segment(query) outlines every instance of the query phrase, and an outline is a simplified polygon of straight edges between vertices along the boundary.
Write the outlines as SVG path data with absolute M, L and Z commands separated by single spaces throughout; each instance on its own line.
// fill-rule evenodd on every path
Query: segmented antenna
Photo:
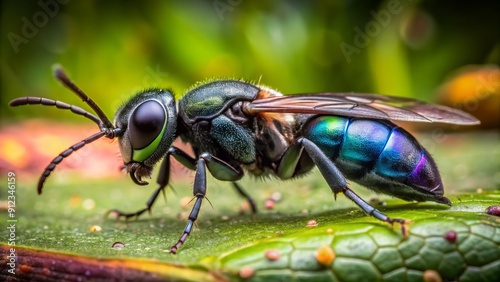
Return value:
M 54 65 L 53 67 L 55 76 L 62 84 L 73 92 L 82 99 L 82 101 L 88 104 L 94 111 L 102 122 L 104 128 L 115 128 L 111 122 L 97 104 L 69 79 L 64 70 L 60 65 Z
M 66 103 L 61 101 L 49 99 L 48 98 L 28 96 L 29 97 L 23 97 L 17 98 L 11 101 L 10 101 L 9 105 L 13 107 L 27 105 L 35 105 L 54 106 L 58 108 L 58 109 L 69 110 L 74 113 L 85 117 L 93 121 L 99 126 L 101 125 L 101 121 L 98 117 L 79 107 L 72 105 Z
M 54 67 L 55 76 L 62 84 L 73 92 L 78 96 L 87 104 L 88 104 L 97 115 L 96 116 L 85 110 L 79 107 L 65 103 L 61 101 L 49 99 L 41 97 L 21 97 L 10 101 L 9 105 L 13 107 L 27 105 L 35 105 L 54 106 L 59 109 L 68 110 L 78 115 L 84 116 L 97 124 L 101 131 L 92 135 L 73 145 L 55 157 L 45 169 L 39 179 L 37 188 L 38 194 L 42 193 L 43 186 L 45 181 L 56 167 L 60 163 L 74 152 L 104 136 L 108 138 L 112 139 L 122 134 L 121 128 L 115 128 L 111 122 L 106 116 L 96 103 L 71 81 L 60 66 L 56 65 Z
M 42 194 L 43 185 L 47 177 L 48 177 L 58 164 L 62 162 L 63 160 L 74 152 L 80 149 L 86 145 L 89 144 L 106 135 L 106 131 L 101 131 L 73 145 L 61 153 L 51 161 L 49 165 L 47 166 L 39 179 L 37 188 L 38 194 Z

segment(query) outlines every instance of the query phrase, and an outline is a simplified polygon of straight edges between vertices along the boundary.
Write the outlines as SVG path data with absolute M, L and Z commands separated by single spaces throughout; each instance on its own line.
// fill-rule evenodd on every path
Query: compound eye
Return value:
M 129 126 L 129 135 L 132 149 L 137 150 L 143 149 L 159 138 L 162 139 L 159 135 L 166 123 L 166 116 L 164 108 L 160 103 L 154 100 L 150 100 L 143 103 L 136 108 L 130 117 Z M 152 148 L 154 151 L 156 148 Z

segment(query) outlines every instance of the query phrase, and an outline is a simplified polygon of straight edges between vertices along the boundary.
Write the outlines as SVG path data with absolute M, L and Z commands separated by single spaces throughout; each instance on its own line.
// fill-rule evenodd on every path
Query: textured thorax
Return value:
M 187 92 L 179 102 L 179 115 L 187 125 L 191 125 L 197 121 L 202 120 L 209 120 L 219 115 L 225 110 L 237 101 L 245 100 L 250 101 L 254 99 L 259 92 L 258 88 L 245 82 L 239 81 L 222 80 L 205 84 Z

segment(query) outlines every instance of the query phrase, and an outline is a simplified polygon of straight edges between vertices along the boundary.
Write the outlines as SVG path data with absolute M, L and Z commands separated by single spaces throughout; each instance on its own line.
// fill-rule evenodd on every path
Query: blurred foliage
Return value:
M 51 65 L 58 63 L 63 65 L 77 84 L 94 99 L 110 115 L 131 95 L 141 89 L 151 87 L 171 87 L 178 97 L 195 82 L 212 77 L 232 77 L 261 82 L 285 93 L 330 91 L 372 92 L 415 97 L 426 100 L 436 100 L 437 89 L 450 73 L 463 66 L 492 64 L 499 65 L 498 1 L 465 2 L 458 5 L 453 1 L 252 1 L 237 0 L 193 1 L 60 1 L 55 0 L 25 1 L 3 0 L 1 4 L 1 94 L 0 109 L 2 121 L 37 116 L 82 121 L 79 117 L 40 107 L 12 109 L 6 105 L 10 99 L 25 95 L 44 96 L 81 105 L 76 97 L 58 84 L 52 77 Z

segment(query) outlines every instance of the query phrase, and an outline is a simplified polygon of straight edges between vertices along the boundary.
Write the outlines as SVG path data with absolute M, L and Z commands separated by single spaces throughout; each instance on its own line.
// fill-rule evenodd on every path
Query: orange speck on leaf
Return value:
M 280 252 L 278 250 L 274 249 L 271 249 L 266 251 L 265 255 L 268 260 L 274 261 L 279 259 L 280 257 Z
M 330 265 L 332 263 L 335 258 L 335 254 L 333 250 L 330 246 L 326 245 L 322 245 L 324 246 L 319 247 L 316 254 L 316 258 L 319 264 L 326 266 Z
M 239 274 L 241 278 L 249 278 L 253 276 L 255 271 L 254 270 L 253 268 L 248 267 L 244 267 L 240 269 Z

